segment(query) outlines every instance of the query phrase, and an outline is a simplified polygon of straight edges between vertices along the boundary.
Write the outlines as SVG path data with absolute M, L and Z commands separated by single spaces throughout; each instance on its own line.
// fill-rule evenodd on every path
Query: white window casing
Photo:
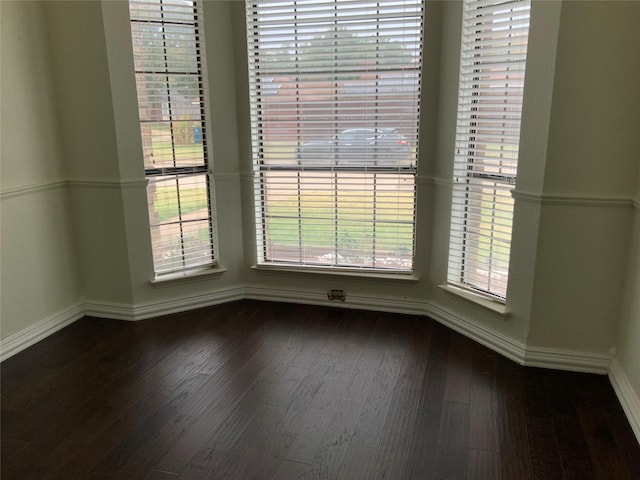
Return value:
M 473 290 L 502 300 L 506 300 L 513 213 L 513 201 L 511 193 L 516 181 L 529 24 L 530 0 L 464 0 L 455 153 L 448 279 L 449 284 Z
M 415 178 L 417 165 L 418 123 L 422 54 L 423 4 L 422 0 L 279 0 L 275 1 L 247 1 L 248 42 L 258 265 L 289 266 L 348 270 L 410 273 L 413 269 L 415 233 Z
M 205 118 L 206 93 L 203 60 L 203 41 L 197 2 L 181 0 L 129 0 L 129 6 L 140 125 L 143 148 L 145 173 L 148 183 L 147 191 L 154 270 L 158 276 L 217 264 L 214 252 L 215 226 L 212 215 L 212 193 L 210 187 L 207 146 L 209 135 Z

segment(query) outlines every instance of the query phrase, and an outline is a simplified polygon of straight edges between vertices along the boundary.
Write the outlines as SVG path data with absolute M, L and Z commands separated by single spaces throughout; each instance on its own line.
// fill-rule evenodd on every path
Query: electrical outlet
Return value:
M 346 298 L 346 294 L 344 290 L 336 289 L 332 289 L 327 292 L 327 296 L 329 300 L 338 300 L 344 302 Z

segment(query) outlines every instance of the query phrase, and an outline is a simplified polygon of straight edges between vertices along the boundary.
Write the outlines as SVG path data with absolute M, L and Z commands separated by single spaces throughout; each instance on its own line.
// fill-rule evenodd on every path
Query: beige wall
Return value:
M 53 89 L 51 63 L 48 46 L 48 38 L 43 7 L 40 2 L 7 1 L 2 3 L 1 18 L 2 104 L 2 169 L 1 184 L 3 190 L 18 187 L 41 184 L 64 178 L 58 123 L 55 93 Z
M 1 92 L 1 185 L 1 310 L 0 339 L 6 339 L 78 303 L 81 299 L 81 291 L 77 270 L 77 245 L 71 218 L 71 206 L 68 189 L 64 181 L 65 165 L 61 146 L 56 96 L 53 88 L 52 73 L 44 8 L 41 2 L 2 1 L 0 5 L 1 30 Z
M 637 28 L 640 6 L 631 2 L 585 2 L 563 2 L 561 15 L 542 200 L 541 221 L 538 235 L 535 283 L 528 341 L 530 345 L 606 354 L 616 343 L 616 323 L 619 319 L 632 216 L 630 205 L 640 164 L 640 91 L 637 86 L 640 75 L 640 39 Z
M 128 303 L 132 300 L 122 197 L 116 135 L 109 74 L 100 1 L 54 1 L 45 3 L 56 90 L 60 113 L 61 135 L 65 156 L 67 177 L 69 181 L 77 236 L 79 240 L 78 256 L 84 295 L 91 300 L 97 296 L 109 302 Z
M 632 387 L 638 400 L 640 400 L 640 269 L 640 176 L 639 174 L 635 200 L 635 207 L 633 227 L 630 243 L 630 250 L 628 260 L 628 268 L 624 293 L 624 299 L 621 322 L 618 334 L 616 350 L 616 356 L 621 368 L 624 372 Z M 640 412 L 635 412 L 638 417 Z
M 545 176 L 545 192 L 551 194 L 594 195 L 629 198 L 634 192 L 640 142 L 638 126 L 640 113 L 638 81 L 639 67 L 639 37 L 637 23 L 640 18 L 640 6 L 634 1 L 586 1 L 563 1 L 558 47 L 548 154 Z

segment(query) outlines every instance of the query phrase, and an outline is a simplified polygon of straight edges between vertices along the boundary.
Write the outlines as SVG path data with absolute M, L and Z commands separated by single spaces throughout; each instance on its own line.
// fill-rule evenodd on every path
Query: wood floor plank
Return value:
M 468 474 L 467 475 L 468 480 L 500 480 L 501 476 L 499 460 L 499 455 L 495 452 L 476 449 L 471 448 L 469 452 Z
M 213 432 L 217 431 L 233 412 L 242 397 L 237 395 L 237 392 L 245 393 L 257 378 L 262 370 L 262 366 L 270 366 L 268 352 L 275 352 L 281 350 L 276 347 L 256 348 L 253 355 L 247 355 L 238 362 L 238 370 L 234 370 L 235 362 L 231 362 L 212 376 L 208 376 L 207 380 L 200 385 L 195 396 L 190 397 L 193 401 L 185 402 L 178 412 L 186 416 L 196 418 L 194 425 L 186 432 L 180 438 L 160 461 L 157 465 L 159 469 L 170 472 L 180 473 L 188 462 L 193 454 L 203 447 Z
M 278 382 L 273 383 L 265 403 L 276 405 L 287 407 L 299 386 L 308 373 L 307 369 L 287 365 L 285 370 L 280 377 Z
M 499 449 L 501 464 L 501 475 L 504 480 L 510 479 L 533 480 L 530 458 L 529 459 L 530 448 L 526 426 L 526 417 L 523 394 L 522 368 L 501 358 L 497 364 L 497 418 Z
M 212 449 L 202 449 L 192 456 L 188 464 L 182 470 L 180 474 L 170 472 L 180 480 L 202 480 L 220 478 L 222 466 L 227 457 L 227 453 Z
M 470 389 L 470 422 L 469 445 L 471 449 L 499 453 L 498 440 L 497 411 L 496 382 L 496 354 L 483 347 L 477 346 L 473 355 Z
M 558 441 L 558 452 L 561 458 L 564 476 L 567 480 L 573 480 L 584 479 L 588 480 L 597 478 L 595 472 L 590 455 L 588 446 L 577 411 L 577 405 L 581 403 L 586 399 L 583 394 L 577 392 L 571 376 L 559 375 L 554 375 L 557 381 L 553 383 L 554 390 L 553 403 L 553 420 L 555 431 Z
M 446 380 L 447 368 L 451 335 L 450 331 L 441 326 L 436 326 L 433 330 L 430 350 L 428 359 L 426 372 L 423 380 L 420 404 L 418 408 L 436 411 L 442 410 Z
M 264 377 L 273 370 L 269 361 L 261 373 L 250 385 L 217 428 L 212 428 L 210 435 L 204 443 L 204 447 L 224 452 L 228 452 L 255 418 L 263 416 L 265 411 L 278 412 L 285 410 L 276 405 L 269 404 L 268 400 L 274 384 L 278 382 L 276 378 L 282 374 L 271 377 L 266 382 Z M 277 423 L 274 416 L 272 428 L 276 427 Z M 280 364 L 281 368 L 287 366 Z M 279 414 L 278 418 L 283 417 Z
M 527 415 L 526 419 L 528 438 L 530 449 L 529 457 L 530 459 L 533 478 L 543 480 L 559 480 L 565 476 L 558 473 L 562 471 L 562 462 L 558 452 L 558 442 L 556 437 L 552 418 L 547 416 L 541 416 Z
M 638 445 L 640 442 L 635 436 L 629 426 L 622 407 L 616 398 L 615 403 L 604 413 L 612 430 L 618 449 L 618 454 L 623 458 L 631 473 L 631 478 L 637 479 L 640 478 L 640 461 L 638 461 Z
M 313 473 L 309 464 L 297 462 L 289 460 L 283 460 L 272 477 L 275 480 L 315 480 L 318 478 Z
M 337 409 L 340 405 L 347 386 L 352 377 L 351 373 L 332 371 L 326 378 L 326 380 L 314 398 L 306 412 L 304 421 L 298 430 L 286 457 L 289 460 L 310 464 L 318 452 L 326 432 Z
M 529 456 L 533 478 L 543 480 L 558 479 L 563 477 L 562 466 L 561 459 L 558 452 L 558 440 L 554 427 L 551 400 L 553 393 L 552 389 L 543 370 L 539 369 L 529 369 L 522 379 L 524 407 L 528 442 L 530 449 Z M 558 472 L 562 472 L 560 477 Z
M 442 411 L 419 409 L 415 420 L 414 427 L 413 440 L 406 468 L 405 478 L 412 480 L 416 480 L 432 478 L 435 472 L 439 453 L 439 435 Z
M 232 451 L 226 456 L 220 468 L 221 479 L 227 477 L 236 479 L 259 480 L 266 478 L 271 478 L 278 469 L 285 458 L 295 436 L 293 434 L 272 430 L 272 420 L 261 416 L 254 419 Z
M 369 447 L 365 447 L 358 445 L 352 443 L 347 451 L 346 456 L 350 461 L 344 463 L 338 476 L 338 480 L 365 480 L 369 479 L 376 453 L 376 449 Z
M 377 373 L 377 370 L 384 356 L 383 350 L 364 347 L 359 349 L 361 352 L 353 370 L 354 375 L 352 381 L 349 386 L 346 395 L 351 398 L 366 398 L 370 392 L 373 379 Z
M 364 403 L 353 442 L 359 445 L 370 447 L 374 447 L 378 445 L 381 439 L 387 415 L 391 405 L 403 360 L 403 356 L 393 352 L 384 355 L 380 364 L 372 381 L 370 392 Z
M 325 385 L 326 376 L 332 373 L 334 368 L 333 365 L 319 364 L 312 368 L 301 382 L 291 398 L 286 408 L 286 412 L 277 428 L 280 431 L 292 433 L 298 433 L 306 419 L 306 415 L 310 408 L 314 399 Z
M 594 468 L 590 456 L 587 443 L 582 433 L 580 422 L 576 413 L 566 413 L 559 415 L 555 415 L 553 420 L 556 433 L 558 437 L 559 452 L 562 462 L 562 466 L 565 480 L 590 480 L 596 478 Z
M 450 340 L 443 400 L 447 401 L 451 401 L 459 403 L 469 403 L 470 399 L 472 364 L 472 359 L 475 346 L 472 341 L 460 336 L 453 336 Z
M 436 474 L 434 478 L 444 480 L 452 480 L 465 479 L 468 471 L 468 459 L 469 449 L 468 445 L 469 433 L 469 408 L 468 404 L 456 402 L 446 401 L 442 413 L 438 444 L 438 456 L 436 464 Z
M 430 345 L 430 330 L 422 331 L 423 335 L 409 339 L 409 349 L 406 354 L 400 371 L 394 394 L 385 422 L 384 428 L 376 457 L 372 469 L 372 477 L 386 479 L 402 478 L 408 470 L 409 461 L 412 443 L 416 435 L 422 435 L 422 431 L 417 433 L 415 427 L 418 414 L 418 407 L 422 390 L 421 388 L 426 368 Z M 415 341 L 418 337 L 420 341 Z
M 315 455 L 310 465 L 310 475 L 318 479 L 336 479 L 343 468 L 344 463 L 349 461 L 347 454 L 352 442 L 363 406 L 363 401 L 343 397 L 335 413 L 318 444 Z
M 196 391 L 198 386 L 205 381 L 205 375 L 199 375 L 186 380 L 169 396 L 150 399 L 145 410 L 141 410 L 137 405 L 122 411 L 117 411 L 113 417 L 106 417 L 105 428 L 101 428 L 101 432 L 84 448 L 81 453 L 67 460 L 56 473 L 52 473 L 51 478 L 81 478 L 87 475 L 102 463 L 106 462 L 111 465 L 120 466 L 135 454 L 150 437 L 158 426 L 169 420 L 165 415 L 172 415 L 178 410 L 181 402 L 185 401 L 189 394 Z
M 578 407 L 578 414 L 590 454 L 590 456 L 597 478 L 602 478 L 606 476 L 621 480 L 630 480 L 634 478 L 630 469 L 625 460 L 624 456 L 619 455 L 619 448 L 605 412 L 599 408 L 591 407 Z
M 80 455 L 86 445 L 90 444 L 104 432 L 118 416 L 119 412 L 116 410 L 108 408 L 100 408 L 95 411 L 93 415 L 66 436 L 60 439 L 54 448 L 44 453 L 43 454 L 42 462 L 48 471 L 53 472 L 58 470 L 70 461 Z
M 40 424 L 56 430 L 49 435 L 42 435 L 42 428 L 38 437 L 38 447 L 47 453 L 59 445 L 54 439 L 71 435 L 90 418 L 97 405 L 103 405 L 109 396 L 106 392 L 120 392 L 119 385 L 126 385 L 129 381 L 138 379 L 149 371 L 163 372 L 159 369 L 154 369 L 162 355 L 167 350 L 160 345 L 147 344 L 144 348 L 123 350 L 119 348 L 109 350 L 103 345 L 100 349 L 92 350 L 99 358 L 97 362 L 86 362 L 89 366 L 71 370 L 68 377 L 73 379 L 73 388 L 68 388 L 63 382 L 64 396 L 56 395 L 56 402 L 48 402 L 48 406 L 37 410 L 48 420 Z M 160 392 L 149 392 L 153 398 L 161 398 L 170 394 L 172 389 L 168 388 Z M 135 399 L 146 402 L 142 389 L 136 389 Z M 119 335 L 108 340 L 113 341 L 117 339 L 118 344 L 122 343 L 125 337 Z M 85 376 L 93 370 L 96 376 Z M 57 422 L 50 422 L 49 418 L 56 418 Z M 128 402 L 123 402 L 118 408 L 126 404 L 129 409 Z M 118 354 L 125 352 L 122 357 Z M 110 368 L 112 372 L 106 373 Z M 180 381 L 185 381 L 184 376 Z M 158 386 L 154 381 L 153 386 Z
M 141 447 L 136 451 L 134 455 L 130 455 L 121 467 L 121 474 L 126 477 L 131 478 L 144 478 L 147 472 L 152 471 L 159 460 L 185 432 L 193 426 L 195 419 L 190 417 L 186 417 L 181 415 L 176 415 L 171 418 L 161 427 L 156 430 Z
M 158 470 L 152 470 L 148 475 L 144 477 L 144 480 L 177 480 L 179 476 L 173 473 Z

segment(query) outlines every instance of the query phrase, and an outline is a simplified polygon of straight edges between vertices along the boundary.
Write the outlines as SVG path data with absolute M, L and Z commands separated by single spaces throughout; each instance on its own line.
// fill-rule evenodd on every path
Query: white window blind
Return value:
M 157 275 L 214 263 L 214 234 L 207 162 L 207 130 L 205 120 L 204 81 L 201 56 L 202 39 L 196 2 L 187 0 L 129 0 L 138 103 L 145 169 L 148 185 L 147 192 L 154 266 Z
M 510 192 L 516 181 L 523 92 L 527 49 L 530 4 L 529 0 L 464 0 L 461 56 L 454 171 L 454 178 L 448 277 L 450 283 L 483 292 L 502 299 L 506 298 L 513 212 L 513 202 Z
M 247 1 L 247 9 L 255 184 L 256 226 L 259 263 L 408 272 L 413 269 L 416 171 L 423 15 L 422 0 L 278 0 L 274 1 Z

